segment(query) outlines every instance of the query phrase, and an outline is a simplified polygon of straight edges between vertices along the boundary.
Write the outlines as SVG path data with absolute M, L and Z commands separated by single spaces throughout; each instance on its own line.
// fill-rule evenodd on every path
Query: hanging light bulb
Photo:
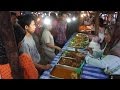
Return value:
M 44 15 L 43 13 L 41 17 L 42 17 L 43 19 Z
M 37 18 L 38 23 L 40 20 L 40 18 Z
M 47 17 L 44 19 L 44 24 L 47 25 L 51 25 L 51 19 Z
M 72 19 L 68 18 L 65 20 L 69 23 L 72 21 L 70 20 Z
M 81 14 L 81 18 L 85 17 L 83 16 L 85 15 Z
M 73 17 L 72 20 L 75 21 L 76 19 L 76 17 Z

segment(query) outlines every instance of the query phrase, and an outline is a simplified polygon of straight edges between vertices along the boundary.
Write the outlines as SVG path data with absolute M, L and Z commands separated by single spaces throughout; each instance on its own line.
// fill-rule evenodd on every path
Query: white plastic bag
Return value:
M 100 43 L 102 43 L 104 39 L 105 36 L 104 33 L 99 33 L 98 35 L 100 39 Z

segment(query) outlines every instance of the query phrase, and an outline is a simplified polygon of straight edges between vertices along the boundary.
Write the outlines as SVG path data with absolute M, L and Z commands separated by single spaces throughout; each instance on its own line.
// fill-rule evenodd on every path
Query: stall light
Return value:
M 48 14 L 45 13 L 44 15 L 46 16 Z
M 48 16 L 50 16 L 51 12 L 50 13 L 49 11 Z
M 65 20 L 69 23 L 72 21 L 70 20 L 72 19 L 68 18 Z
M 51 23 L 51 19 L 47 17 L 44 19 L 44 24 L 46 25 L 50 25 Z
M 85 16 L 86 16 L 86 14 L 82 14 Z
M 83 16 L 85 15 L 81 14 L 81 18 L 85 17 Z
M 48 16 L 50 16 L 50 12 L 49 11 Z
M 43 13 L 41 17 L 42 17 L 43 19 L 44 15 Z
M 56 13 L 56 16 L 58 16 L 58 13 Z
M 84 13 L 84 11 L 81 11 L 81 13 Z
M 87 13 L 88 17 L 90 16 L 89 12 L 88 15 Z
M 40 20 L 40 18 L 37 18 L 37 22 L 41 21 Z
M 77 19 L 74 17 L 71 19 L 74 21 Z
M 70 16 L 71 16 L 71 13 L 67 14 Z

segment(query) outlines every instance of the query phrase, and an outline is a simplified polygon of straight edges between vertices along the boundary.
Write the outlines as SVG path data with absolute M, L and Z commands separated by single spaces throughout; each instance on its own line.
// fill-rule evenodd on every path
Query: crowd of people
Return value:
M 40 16 L 38 21 L 36 16 L 35 18 L 34 16 L 29 14 L 18 17 L 17 18 L 16 13 L 11 12 L 11 21 L 13 26 L 17 47 L 18 47 L 19 63 L 23 73 L 23 79 L 38 79 L 45 69 L 46 70 L 47 70 L 53 67 L 50 64 L 51 62 L 58 53 L 61 52 L 62 48 L 73 33 L 77 31 L 78 26 L 72 27 L 72 29 L 77 30 L 70 33 L 68 32 L 70 32 L 68 23 L 66 21 L 67 14 L 65 13 L 59 13 L 57 18 L 56 13 L 51 13 L 49 17 L 52 21 L 51 24 L 44 24 L 43 22 L 43 18 L 41 17 Z M 120 74 L 120 37 L 119 35 L 120 25 L 116 24 L 114 27 L 110 28 L 104 26 L 104 22 L 102 18 L 100 18 L 99 21 L 99 26 L 98 35 L 88 35 L 91 41 L 87 49 L 88 53 L 85 57 L 85 60 L 88 64 L 104 69 L 105 73 L 110 74 Z M 0 48 L 0 54 L 4 56 L 0 62 L 0 70 L 2 71 L 1 68 L 5 68 L 7 73 L 8 74 L 4 75 L 5 71 L 1 72 L 0 74 L 0 78 L 5 79 L 12 79 L 11 68 L 8 61 L 7 56 L 6 58 L 4 47 L 3 48 L 1 37 L 0 38 Z M 104 57 L 102 56 L 105 55 Z
M 18 47 L 19 63 L 23 73 L 23 78 L 26 79 L 38 79 L 41 74 L 42 74 L 44 70 L 47 70 L 51 68 L 52 67 L 50 64 L 51 62 L 54 58 L 62 49 L 61 49 L 67 41 L 66 36 L 67 23 L 65 19 L 67 16 L 67 14 L 65 13 L 60 13 L 58 18 L 55 13 L 50 13 L 52 14 L 48 17 L 51 18 L 51 23 L 48 25 L 43 23 L 43 18 L 39 17 L 39 20 L 36 19 L 38 18 L 30 14 L 28 14 L 21 16 L 17 17 L 16 14 L 17 13 L 11 12 L 11 21 L 13 26 L 14 32 L 15 37 L 17 46 Z M 5 76 L 1 75 L 1 78 L 13 78 L 11 72 L 12 71 L 9 71 L 9 75 L 7 75 L 11 77 L 3 77 Z M 10 69 L 7 70 L 11 70 L 11 67 L 8 65 L 6 66 Z M 8 64 L 8 61 L 7 63 Z

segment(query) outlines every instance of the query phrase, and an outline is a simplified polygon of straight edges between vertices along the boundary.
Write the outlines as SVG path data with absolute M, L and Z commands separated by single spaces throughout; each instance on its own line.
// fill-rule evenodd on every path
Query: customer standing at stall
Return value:
M 99 18 L 99 26 L 98 35 L 94 36 L 96 35 L 89 35 L 89 37 L 91 40 L 90 45 L 89 43 L 89 47 L 95 49 L 93 48 L 99 49 L 103 49 L 106 43 L 105 43 L 104 39 L 105 35 L 105 31 L 104 20 L 101 18 Z
M 44 62 L 45 64 L 50 63 L 51 63 L 52 59 L 53 60 L 55 56 L 55 49 L 59 50 L 60 52 L 61 50 L 62 49 L 54 44 L 54 39 L 51 33 L 52 27 L 51 23 L 47 24 L 45 24 L 45 28 L 42 34 L 41 40 L 42 42 L 42 46 L 44 50 L 44 55 L 45 57 Z M 48 19 L 50 18 L 48 17 L 47 17 Z
M 18 48 L 19 62 L 20 66 L 22 70 L 23 75 L 23 79 L 38 79 L 38 75 L 39 77 L 38 73 L 37 69 L 36 69 L 32 59 L 31 56 L 26 53 L 22 52 L 19 52 L 19 48 L 21 47 L 21 43 L 25 36 L 25 32 L 22 31 L 24 31 L 23 28 L 18 25 L 14 25 L 13 28 L 14 26 L 14 31 L 16 42 Z
M 41 59 L 40 54 L 39 54 L 35 44 L 35 40 L 34 42 L 32 35 L 30 34 L 34 33 L 35 29 L 35 24 L 34 19 L 32 15 L 24 15 L 24 16 L 20 18 L 19 23 L 26 32 L 26 34 L 22 42 L 22 47 L 20 49 L 21 52 L 24 52 L 30 55 L 31 56 L 33 61 L 36 68 L 41 72 L 41 68 L 42 69 L 46 70 L 44 69 L 50 69 L 51 68 L 51 64 L 50 66 L 49 64 L 45 66 L 40 64 L 39 63 Z
M 67 15 L 64 13 L 59 13 L 58 17 L 59 15 L 59 18 L 56 31 L 57 33 L 55 41 L 55 44 L 61 48 L 63 47 L 67 40 L 66 37 L 67 21 L 66 23 L 66 21 Z

